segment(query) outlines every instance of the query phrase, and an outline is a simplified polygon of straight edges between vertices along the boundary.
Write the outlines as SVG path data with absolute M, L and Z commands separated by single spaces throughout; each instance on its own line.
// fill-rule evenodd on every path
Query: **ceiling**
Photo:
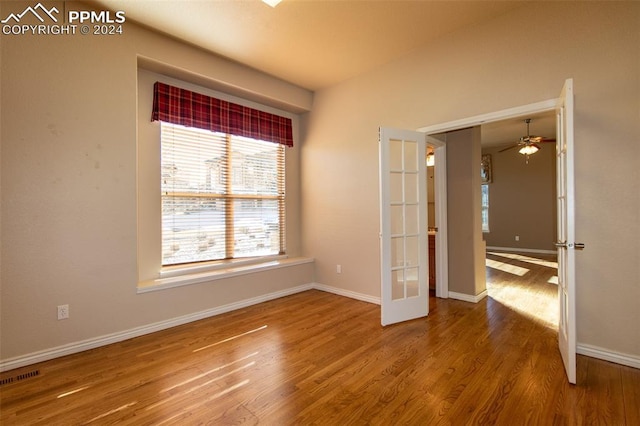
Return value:
M 275 9 L 258 0 L 96 0 L 94 4 L 113 11 L 122 10 L 126 13 L 126 19 L 271 75 L 312 91 L 332 86 L 394 60 L 438 38 L 462 28 L 479 24 L 518 7 L 526 6 L 527 1 L 397 0 L 283 0 Z M 482 127 L 483 145 L 502 145 L 517 141 L 526 131 L 524 118 L 486 124 Z M 531 124 L 532 135 L 553 136 L 556 130 L 552 113 L 551 118 L 535 117 Z
M 529 126 L 530 136 L 541 136 L 547 138 L 555 138 L 556 134 L 556 118 L 555 111 L 542 112 L 544 113 L 532 114 L 517 118 L 481 124 L 481 139 L 483 147 L 490 147 L 509 146 L 514 144 L 520 140 L 520 137 L 527 135 L 526 123 L 523 121 L 527 118 L 532 118 Z
M 128 21 L 133 21 L 264 72 L 312 91 L 331 86 L 393 60 L 436 39 L 463 27 L 472 26 L 493 18 L 527 3 L 507 1 L 464 1 L 341 0 L 283 0 L 275 9 L 258 0 L 97 0 L 96 4 L 113 11 L 124 10 Z

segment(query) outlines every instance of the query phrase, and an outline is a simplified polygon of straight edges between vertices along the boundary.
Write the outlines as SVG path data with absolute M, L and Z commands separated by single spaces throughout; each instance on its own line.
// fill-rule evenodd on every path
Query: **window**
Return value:
M 489 185 L 484 183 L 481 187 L 481 199 L 482 203 L 481 208 L 482 208 L 481 212 L 482 216 L 482 232 L 489 232 Z
M 163 266 L 195 262 L 282 254 L 285 250 L 284 235 L 285 188 L 284 145 L 260 140 L 174 124 L 161 122 L 162 260 Z
M 161 153 L 162 245 L 162 266 L 217 260 L 277 255 L 285 253 L 285 191 L 284 148 L 293 146 L 292 119 L 287 117 L 156 81 L 153 87 L 153 103 L 151 120 L 160 122 Z

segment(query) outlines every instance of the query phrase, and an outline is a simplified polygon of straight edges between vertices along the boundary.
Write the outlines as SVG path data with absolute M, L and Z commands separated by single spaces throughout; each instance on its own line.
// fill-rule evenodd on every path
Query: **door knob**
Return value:
M 581 250 L 585 248 L 585 244 L 583 243 L 578 243 L 570 244 L 572 243 L 567 244 L 566 242 L 557 242 L 553 245 L 558 248 L 569 248 L 573 247 L 573 248 Z

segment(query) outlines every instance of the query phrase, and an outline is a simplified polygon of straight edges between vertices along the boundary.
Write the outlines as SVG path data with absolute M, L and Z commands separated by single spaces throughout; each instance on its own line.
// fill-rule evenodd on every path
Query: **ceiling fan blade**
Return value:
M 531 136 L 529 140 L 530 142 L 537 143 L 554 142 L 557 140 L 554 138 L 548 138 L 540 136 Z
M 497 152 L 503 152 L 517 147 L 521 145 L 522 144 L 517 144 L 510 146 L 499 151 Z

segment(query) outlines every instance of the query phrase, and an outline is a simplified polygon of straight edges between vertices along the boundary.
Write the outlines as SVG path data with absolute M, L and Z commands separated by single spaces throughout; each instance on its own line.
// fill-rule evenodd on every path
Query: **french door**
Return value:
M 379 141 L 380 165 L 381 265 L 381 324 L 386 325 L 426 316 L 428 312 L 428 252 L 426 158 L 426 134 L 415 131 L 381 128 Z
M 557 223 L 558 275 L 559 317 L 558 336 L 559 346 L 569 383 L 576 384 L 576 319 L 575 296 L 575 248 L 582 248 L 583 244 L 575 243 L 575 226 L 574 222 L 575 212 L 574 190 L 573 139 L 573 79 L 567 79 L 558 100 L 556 111 L 557 125 L 556 151 L 557 159 Z

